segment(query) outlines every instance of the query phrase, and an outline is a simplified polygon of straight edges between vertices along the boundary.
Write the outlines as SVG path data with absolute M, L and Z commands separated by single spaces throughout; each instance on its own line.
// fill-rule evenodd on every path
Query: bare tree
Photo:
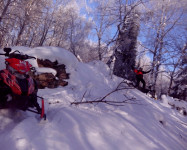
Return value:
M 155 90 L 159 73 L 160 73 L 160 69 L 161 65 L 162 65 L 168 61 L 168 54 L 172 52 L 172 50 L 170 42 L 172 42 L 171 34 L 173 34 L 179 22 L 183 16 L 184 14 L 184 10 L 181 4 L 179 3 L 178 5 L 178 1 L 173 1 L 173 2 L 166 0 L 153 1 L 155 0 L 151 1 L 150 2 L 150 3 L 147 3 L 143 6 L 145 6 L 147 11 L 145 12 L 144 13 L 148 20 L 143 20 L 144 24 L 143 28 L 149 30 L 141 30 L 144 35 L 142 36 L 147 39 L 145 43 L 144 44 L 148 46 L 149 51 L 152 55 L 152 61 L 153 59 L 152 66 L 153 69 L 152 74 L 152 78 L 154 87 L 154 91 Z M 152 4 L 152 9 L 151 7 L 150 9 L 150 4 Z M 146 6 L 146 4 L 149 5 L 149 6 Z
M 12 24 L 11 21 L 13 21 L 12 18 L 13 11 L 12 10 L 13 6 L 16 2 L 16 0 L 2 0 L 4 1 L 0 1 L 0 46 L 6 45 L 4 44 L 8 42 L 5 39 L 10 37 L 6 35 L 9 33 L 9 28 L 11 25 Z
M 168 94 L 180 99 L 187 100 L 186 97 L 186 93 L 187 87 L 186 89 L 187 79 L 187 65 L 186 67 L 187 61 L 186 55 L 187 49 L 187 41 L 183 46 L 181 45 L 176 46 L 178 47 L 177 52 L 178 50 L 178 58 L 176 63 L 173 64 L 176 66 L 172 67 L 175 69 L 175 73 L 174 71 L 171 73 L 175 74 L 170 78 L 170 86 L 168 90 Z M 186 37 L 185 41 L 187 39 Z M 175 57 L 176 59 L 176 56 Z
M 136 49 L 136 41 L 138 35 L 139 25 L 138 19 L 139 15 L 137 10 L 136 7 L 137 7 L 143 2 L 141 1 L 115 0 L 111 0 L 109 1 L 97 1 L 98 6 L 96 10 L 97 11 L 95 19 L 96 25 L 95 27 L 96 31 L 97 39 L 97 43 L 98 59 L 101 60 L 103 56 L 103 47 L 104 43 L 106 47 L 106 51 L 110 45 L 110 47 L 114 47 L 114 51 L 107 64 L 111 65 L 111 61 L 112 62 L 116 64 L 110 66 L 114 66 L 114 71 L 113 71 L 115 75 L 125 78 L 128 78 L 128 72 L 129 74 L 132 70 L 128 67 L 135 64 L 135 52 L 132 51 Z M 106 37 L 105 36 L 108 31 L 107 29 L 112 29 L 113 33 L 112 33 Z M 133 60 L 134 58 L 134 62 L 133 62 L 129 60 Z
M 67 33 L 67 37 L 68 37 L 67 41 L 69 44 L 69 48 L 66 49 L 70 50 L 76 57 L 79 55 L 79 51 L 80 51 L 84 44 L 84 42 L 90 31 L 91 24 L 84 19 L 86 18 L 79 17 L 78 14 L 73 11 L 73 8 L 72 8 L 68 11 L 69 13 L 69 17 L 70 15 L 69 22 Z
M 5 1 L 1 1 L 0 4 L 0 13 L 1 11 L 0 16 L 0 24 L 2 20 L 6 14 L 8 10 L 8 8 L 13 1 L 14 3 L 14 0 L 3 0 Z
M 111 34 L 110 30 L 111 30 L 113 25 L 116 24 L 117 21 L 115 13 L 113 14 L 111 11 L 111 5 L 113 5 L 113 3 L 108 4 L 107 2 L 103 1 L 97 1 L 97 6 L 95 10 L 94 19 L 94 28 L 96 32 L 97 42 L 98 59 L 101 60 L 102 60 L 103 56 L 104 55 L 107 48 L 106 48 L 110 43 L 112 37 L 109 35 Z

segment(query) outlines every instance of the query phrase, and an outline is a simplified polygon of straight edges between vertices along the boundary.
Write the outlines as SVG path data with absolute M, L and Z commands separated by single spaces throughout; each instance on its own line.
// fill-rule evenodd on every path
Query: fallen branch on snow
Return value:
M 117 101 L 105 100 L 107 97 L 113 93 L 121 90 L 134 89 L 133 87 L 125 86 L 123 85 L 124 83 L 127 84 L 124 79 L 123 81 L 119 83 L 115 89 L 108 93 L 104 96 L 103 97 L 96 100 L 89 100 L 83 101 L 84 95 L 85 97 L 86 91 L 83 95 L 81 101 L 77 102 L 78 101 L 71 102 L 71 105 L 87 104 L 100 103 L 105 103 L 109 105 L 122 106 L 124 106 L 125 103 L 134 104 L 139 104 L 134 100 L 137 100 L 133 97 L 129 98 L 125 95 L 124 95 L 126 99 L 126 100 L 121 101 Z

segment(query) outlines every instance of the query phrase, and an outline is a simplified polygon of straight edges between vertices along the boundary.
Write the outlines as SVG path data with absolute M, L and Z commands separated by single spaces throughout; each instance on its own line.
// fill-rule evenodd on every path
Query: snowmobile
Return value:
M 0 70 L 0 109 L 10 108 L 11 109 L 17 109 L 25 111 L 30 111 L 34 113 L 40 114 L 40 117 L 46 119 L 46 115 L 44 112 L 44 99 L 41 97 L 37 96 L 37 90 L 38 92 L 37 83 L 29 74 L 30 71 L 34 71 L 36 69 L 27 61 L 25 60 L 30 59 L 36 59 L 35 57 L 20 53 L 17 49 L 13 53 L 11 49 L 12 48 L 4 48 L 4 54 L 0 53 L 0 55 L 4 55 L 6 57 L 5 60 L 6 69 L 2 70 Z M 42 100 L 41 101 L 41 108 L 38 103 L 38 99 Z

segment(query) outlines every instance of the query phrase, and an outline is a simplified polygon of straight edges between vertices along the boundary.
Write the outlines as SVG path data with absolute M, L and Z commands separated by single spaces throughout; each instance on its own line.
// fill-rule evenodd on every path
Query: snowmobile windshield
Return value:
M 32 65 L 30 64 L 29 63 L 29 62 L 21 60 L 14 58 L 7 58 L 9 59 L 5 59 L 7 63 L 7 65 L 11 66 L 11 67 L 17 71 L 22 74 L 25 74 L 31 70 Z

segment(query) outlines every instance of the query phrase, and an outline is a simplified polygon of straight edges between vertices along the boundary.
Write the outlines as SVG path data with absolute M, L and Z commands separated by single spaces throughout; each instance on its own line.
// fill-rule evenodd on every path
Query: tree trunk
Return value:
M 120 77 L 131 80 L 134 80 L 134 73 L 132 69 L 131 70 L 131 66 L 135 66 L 136 52 L 137 37 L 139 32 L 138 18 L 137 16 L 140 16 L 135 12 L 134 12 L 128 16 L 125 16 L 123 21 L 122 28 L 118 25 L 119 34 L 118 35 L 117 44 L 118 46 L 115 52 L 115 58 L 116 56 L 114 67 L 114 74 Z
M 98 37 L 98 52 L 99 60 L 102 60 L 101 51 L 101 39 L 102 38 Z
M 165 28 L 164 24 L 166 19 L 164 15 L 165 13 L 165 8 L 166 7 L 162 6 L 162 11 L 160 20 L 159 25 L 157 32 L 157 34 L 155 44 L 156 44 L 155 47 L 153 59 L 153 64 L 154 66 L 152 67 L 156 68 L 154 70 L 154 74 L 153 78 L 154 82 L 153 84 L 153 88 L 156 92 L 156 84 L 158 77 L 160 65 L 162 57 L 163 43 L 163 38 L 164 40 L 165 31 L 164 33 Z M 156 62 L 156 67 L 155 65 Z
M 35 37 L 35 33 L 33 31 L 32 37 L 29 43 L 29 46 L 30 48 Z
M 39 45 L 39 46 L 43 46 L 43 44 L 46 38 L 48 31 L 48 29 L 44 30 L 44 31 L 40 40 Z
M 4 8 L 0 17 L 0 24 L 2 20 L 8 9 L 9 4 L 10 6 L 11 0 L 8 0 Z
M 25 21 L 20 28 L 17 38 L 17 39 L 15 43 L 16 47 L 20 42 L 21 36 L 22 36 L 25 26 Z

